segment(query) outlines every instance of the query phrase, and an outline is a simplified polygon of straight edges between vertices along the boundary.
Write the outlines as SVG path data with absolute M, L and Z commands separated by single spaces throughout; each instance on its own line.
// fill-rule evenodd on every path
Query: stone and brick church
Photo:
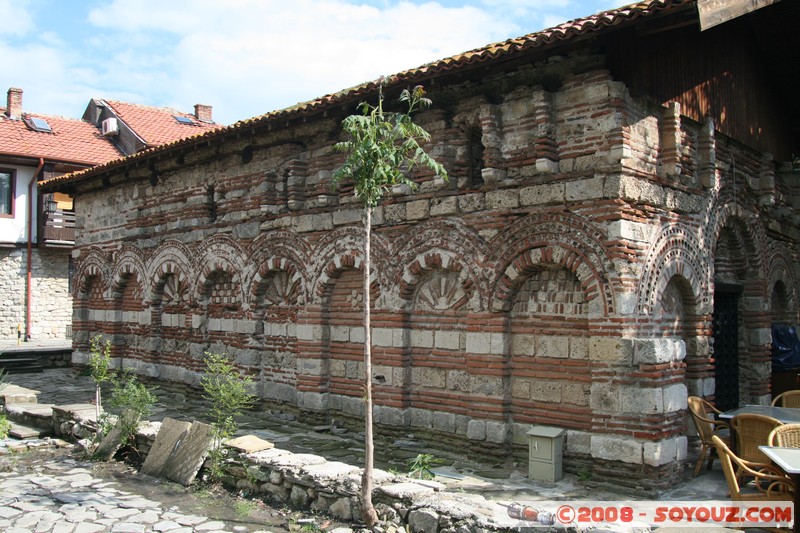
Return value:
M 759 10 L 742 1 L 649 0 L 485 47 L 387 77 L 383 88 L 389 102 L 403 89 L 423 84 L 434 104 L 415 118 L 433 136 L 427 148 L 451 173 L 449 183 L 417 173 L 418 190 L 394 189 L 376 212 L 373 241 L 373 318 L 375 413 L 380 430 L 426 435 L 470 452 L 524 460 L 527 430 L 534 424 L 566 429 L 565 466 L 573 472 L 586 468 L 626 486 L 665 487 L 680 476 L 687 453 L 686 396 L 702 395 L 724 408 L 770 399 L 770 325 L 798 320 L 798 175 L 792 160 L 800 151 L 797 100 L 800 3 L 765 0 Z M 332 146 L 343 138 L 341 121 L 363 101 L 377 100 L 376 81 L 45 182 L 43 189 L 74 194 L 77 223 L 73 360 L 84 362 L 92 335 L 110 337 L 122 366 L 162 379 L 197 384 L 205 351 L 228 353 L 257 381 L 260 397 L 299 409 L 312 419 L 356 419 L 362 415 L 362 210 L 351 188 L 331 189 L 331 175 L 344 159 Z

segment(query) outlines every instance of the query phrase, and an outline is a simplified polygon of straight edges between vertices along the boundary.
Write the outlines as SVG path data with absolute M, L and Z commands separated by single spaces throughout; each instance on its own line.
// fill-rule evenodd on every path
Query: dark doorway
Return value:
M 713 319 L 715 385 L 715 402 L 717 408 L 724 411 L 739 407 L 739 301 L 742 291 L 742 285 L 716 283 L 715 287 Z

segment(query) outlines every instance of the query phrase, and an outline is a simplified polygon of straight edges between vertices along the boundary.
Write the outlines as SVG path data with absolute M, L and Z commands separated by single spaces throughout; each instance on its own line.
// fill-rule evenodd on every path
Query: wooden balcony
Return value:
M 39 244 L 62 245 L 66 245 L 70 246 L 74 245 L 75 237 L 75 213 L 70 211 L 57 210 L 43 213 L 40 220 L 39 233 Z

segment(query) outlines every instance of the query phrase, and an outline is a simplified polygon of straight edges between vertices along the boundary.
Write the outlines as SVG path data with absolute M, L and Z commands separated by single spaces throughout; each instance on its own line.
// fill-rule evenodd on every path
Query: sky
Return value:
M 466 51 L 533 32 L 628 3 L 628 0 L 275 0 L 0 0 L 0 92 L 0 107 L 5 107 L 5 95 L 9 87 L 23 88 L 23 112 L 80 118 L 92 97 L 173 108 L 190 114 L 197 103 L 211 105 L 216 123 L 231 124 Z

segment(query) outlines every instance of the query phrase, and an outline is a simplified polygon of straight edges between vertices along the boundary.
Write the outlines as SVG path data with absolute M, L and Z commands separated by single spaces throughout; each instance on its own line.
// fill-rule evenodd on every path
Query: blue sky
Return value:
M 228 124 L 272 111 L 487 44 L 530 33 L 573 19 L 625 4 L 626 0 L 471 0 L 465 1 L 321 0 L 0 0 L 3 29 L 0 33 L 0 105 L 5 106 L 5 93 L 10 86 L 23 88 L 23 111 L 79 118 L 91 98 L 104 98 L 157 106 L 167 106 L 191 113 L 194 103 L 212 104 L 215 121 Z

